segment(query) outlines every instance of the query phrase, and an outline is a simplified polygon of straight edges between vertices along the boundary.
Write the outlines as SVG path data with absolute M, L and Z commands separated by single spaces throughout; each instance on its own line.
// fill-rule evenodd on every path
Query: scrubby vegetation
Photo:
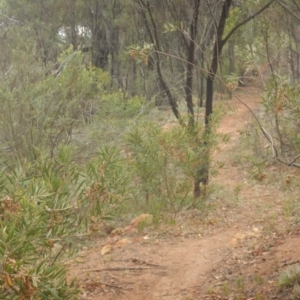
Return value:
M 299 168 L 299 64 L 299 3 L 245 0 L 246 6 L 231 0 L 206 3 L 196 0 L 183 5 L 181 1 L 90 1 L 38 1 L 2 0 L 0 4 L 0 229 L 0 299 L 76 299 L 78 291 L 75 283 L 66 281 L 67 264 L 76 254 L 82 241 L 90 235 L 94 225 L 105 220 L 121 222 L 133 214 L 150 213 L 158 224 L 167 215 L 173 217 L 184 208 L 202 208 L 209 197 L 208 179 L 215 174 L 222 163 L 212 163 L 211 156 L 221 142 L 225 142 L 229 138 L 216 133 L 218 121 L 227 111 L 224 105 L 216 105 L 213 96 L 214 88 L 223 96 L 225 91 L 232 98 L 239 86 L 251 85 L 264 87 L 263 108 L 254 128 L 243 133 L 244 142 L 254 151 L 247 152 L 246 163 L 250 176 L 256 180 L 264 180 L 266 166 L 275 161 Z M 291 213 L 299 213 L 299 201 L 293 200 L 287 207 Z M 299 188 L 297 181 L 287 177 L 289 187 Z M 284 25 L 277 26 L 277 20 L 283 20 Z
M 26 84 L 8 79 L 2 82 L 3 86 L 2 93 L 3 104 L 1 124 L 2 128 L 1 185 L 0 197 L 1 201 L 1 235 L 0 252 L 2 261 L 1 282 L 1 299 L 73 299 L 77 293 L 76 285 L 66 282 L 67 263 L 76 254 L 79 244 L 92 232 L 94 224 L 106 220 L 111 220 L 140 212 L 150 212 L 158 223 L 165 212 L 174 214 L 184 207 L 191 205 L 196 207 L 204 198 L 194 199 L 192 191 L 195 166 L 206 157 L 207 150 L 215 146 L 218 137 L 214 132 L 211 136 L 209 144 L 203 140 L 204 127 L 200 125 L 191 129 L 187 126 L 173 123 L 171 128 L 164 129 L 161 121 L 153 121 L 149 115 L 150 107 L 141 97 L 123 99 L 122 93 L 105 90 L 109 76 L 103 70 L 92 68 L 86 69 L 81 63 L 83 56 L 79 53 L 70 53 L 68 49 L 61 57 L 63 70 L 53 75 L 43 76 L 45 69 L 40 64 L 38 74 L 33 74 L 31 69 L 22 71 L 27 80 Z M 87 106 L 94 110 L 89 115 Z

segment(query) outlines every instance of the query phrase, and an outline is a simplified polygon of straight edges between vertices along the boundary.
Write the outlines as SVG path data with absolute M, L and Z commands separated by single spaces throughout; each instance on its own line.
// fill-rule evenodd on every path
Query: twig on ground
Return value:
M 300 260 L 296 260 L 298 261 L 288 262 L 284 263 L 281 267 L 290 266 L 290 265 L 299 264 L 300 262 Z
M 90 270 L 90 272 L 96 272 L 113 271 L 128 271 L 141 270 L 145 270 L 157 268 L 158 267 L 117 267 L 113 268 L 107 268 L 94 270 Z

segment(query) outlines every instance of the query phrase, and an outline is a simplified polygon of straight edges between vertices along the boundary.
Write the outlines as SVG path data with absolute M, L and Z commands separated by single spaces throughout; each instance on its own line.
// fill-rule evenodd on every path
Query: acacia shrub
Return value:
M 215 150 L 220 136 L 215 131 L 218 117 L 217 111 L 212 120 L 211 131 L 210 137 L 205 131 L 204 125 L 199 122 L 194 124 L 193 128 L 189 127 L 182 119 L 181 124 L 175 124 L 169 128 L 165 128 L 153 121 L 145 120 L 139 123 L 125 134 L 126 152 L 129 163 L 131 167 L 137 202 L 137 207 L 144 207 L 157 213 L 168 211 L 175 213 L 184 207 L 191 205 L 197 206 L 203 203 L 203 198 L 195 199 L 192 192 L 195 178 L 197 177 L 199 168 L 207 167 L 213 175 L 217 169 L 217 164 L 212 164 L 208 159 L 208 152 Z
M 10 151 L 12 158 L 26 158 L 31 161 L 35 160 L 40 152 L 45 152 L 53 158 L 59 146 L 69 144 L 72 140 L 74 129 L 83 124 L 86 119 L 86 107 L 88 103 L 95 102 L 99 93 L 103 91 L 108 80 L 108 75 L 100 69 L 92 68 L 86 69 L 82 63 L 82 54 L 68 50 L 62 53 L 58 61 L 59 66 L 56 71 L 47 75 L 49 68 L 31 57 L 22 50 L 14 49 L 12 56 L 13 69 L 0 81 L 1 110 L 0 117 L 1 141 L 5 148 Z

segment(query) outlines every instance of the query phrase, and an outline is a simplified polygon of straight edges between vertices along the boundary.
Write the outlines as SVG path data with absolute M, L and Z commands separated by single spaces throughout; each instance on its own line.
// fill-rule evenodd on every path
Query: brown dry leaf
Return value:
M 10 287 L 14 286 L 13 285 L 12 281 L 9 275 L 8 274 L 4 274 L 4 276 L 5 286 Z
M 149 214 L 142 214 L 140 215 L 131 221 L 130 226 L 134 228 L 138 227 L 139 224 L 143 222 L 148 225 L 152 223 L 153 219 L 153 216 Z
M 122 239 L 117 242 L 116 243 L 113 248 L 118 248 L 122 247 L 127 244 L 132 242 L 130 240 L 125 238 L 126 239 Z
M 263 181 L 267 179 L 268 175 L 266 173 L 262 173 L 262 174 L 257 175 L 257 179 L 260 181 Z
M 96 232 L 100 230 L 99 224 L 94 223 L 90 225 L 89 228 L 89 233 L 91 233 Z
M 285 177 L 285 181 L 286 185 L 290 185 L 291 183 L 291 176 L 289 175 Z
M 235 237 L 237 240 L 241 240 L 245 239 L 246 235 L 245 233 L 237 233 L 236 232 Z
M 116 243 L 119 239 L 119 236 L 113 236 L 115 237 L 110 237 L 106 240 L 104 245 L 112 245 Z
M 119 236 L 123 233 L 123 229 L 121 228 L 117 228 L 113 230 L 112 230 L 110 234 L 111 237 L 118 236 Z
M 283 111 L 283 105 L 284 104 L 280 103 L 279 104 L 278 103 L 274 109 L 274 113 L 277 114 Z
M 237 245 L 237 239 L 236 238 L 232 238 L 231 242 L 230 243 L 232 247 L 236 247 Z
M 129 225 L 129 226 L 124 227 L 123 232 L 125 233 L 129 232 L 133 229 L 135 229 Z
M 109 253 L 113 250 L 113 246 L 111 245 L 106 245 L 102 247 L 100 253 L 102 254 L 100 255 L 105 255 Z

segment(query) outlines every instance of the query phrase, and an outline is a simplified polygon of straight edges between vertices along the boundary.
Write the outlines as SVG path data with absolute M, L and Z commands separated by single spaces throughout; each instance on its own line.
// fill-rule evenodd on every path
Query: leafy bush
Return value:
M 153 198 L 160 198 L 162 194 L 162 178 L 164 164 L 163 163 L 163 159 L 159 142 L 159 137 L 161 133 L 161 128 L 156 124 L 149 122 L 141 122 L 139 125 L 127 132 L 125 138 L 127 149 L 127 155 L 133 167 L 134 173 L 133 177 L 137 185 L 141 190 L 145 202 L 149 204 Z
M 75 299 L 78 292 L 74 282 L 68 283 L 66 279 L 67 263 L 77 252 L 80 240 L 89 233 L 91 223 L 115 217 L 125 200 L 129 197 L 130 189 L 128 188 L 129 178 L 120 153 L 116 147 L 104 147 L 100 149 L 96 158 L 89 163 L 86 169 L 73 163 L 73 154 L 69 146 L 64 146 L 59 149 L 55 160 L 50 159 L 47 155 L 39 155 L 34 163 L 17 163 L 15 168 L 1 170 L 0 179 L 0 258 L 2 269 L 0 273 L 0 299 Z
M 207 137 L 204 128 L 200 123 L 195 124 L 193 129 L 185 125 L 183 121 L 181 126 L 177 124 L 170 128 L 163 129 L 158 125 L 152 122 L 146 121 L 138 123 L 136 127 L 128 131 L 125 136 L 127 155 L 132 166 L 133 176 L 137 195 L 136 198 L 140 200 L 139 205 L 145 204 L 148 209 L 160 212 L 166 210 L 172 211 L 174 214 L 183 207 L 191 204 L 196 205 L 192 193 L 194 181 L 201 172 L 211 169 L 212 174 L 215 168 L 211 166 L 208 157 L 209 152 L 215 147 L 218 136 L 213 133 L 209 140 Z M 212 122 L 212 132 L 214 132 L 215 119 Z
M 46 215 L 41 209 L 37 209 L 35 205 L 29 203 L 28 199 L 24 199 L 18 204 L 14 203 L 13 199 L 7 197 L 0 202 L 6 206 L 5 211 L 9 207 L 12 211 L 6 213 L 2 218 L 0 230 L 0 256 L 2 268 L 0 283 L 1 288 L 0 291 L 1 299 L 75 299 L 75 296 L 78 292 L 73 283 L 68 284 L 66 281 L 66 266 L 60 262 L 60 255 L 69 250 L 67 247 L 68 241 L 62 236 L 50 234 L 56 221 L 50 216 L 51 221 L 47 220 L 50 214 Z M 7 224 L 13 220 L 13 224 Z M 61 246 L 58 249 L 56 243 Z M 68 252 L 68 256 L 72 255 Z
M 89 211 L 89 215 L 92 216 L 103 219 L 113 218 L 122 207 L 124 203 L 130 196 L 131 192 L 129 183 L 131 179 L 128 172 L 123 159 L 119 150 L 115 147 L 103 146 L 98 152 L 96 159 L 88 164 L 86 179 L 86 188 L 85 193 L 82 198 L 83 206 L 87 207 Z
M 8 175 L 1 173 L 1 193 L 2 197 L 0 201 L 0 258 L 2 267 L 0 281 L 0 299 L 74 299 L 78 291 L 73 283 L 66 283 L 66 267 L 63 262 L 76 253 L 76 247 L 71 247 L 77 234 L 79 222 L 67 192 L 54 191 L 47 182 L 42 179 L 41 175 L 48 176 L 52 167 L 44 168 L 46 174 L 36 174 L 30 177 L 26 175 L 28 168 L 19 167 L 18 171 L 14 170 Z
M 287 159 L 291 158 L 299 153 L 300 147 L 300 138 L 299 134 L 300 124 L 300 112 L 299 99 L 300 85 L 290 82 L 289 78 L 278 75 L 271 80 L 270 80 L 263 98 L 263 103 L 266 111 L 268 123 L 268 128 L 271 128 L 271 133 L 273 137 L 274 146 L 277 147 L 283 157 Z
M 89 110 L 92 106 L 96 96 L 103 90 L 108 79 L 107 74 L 99 69 L 93 68 L 86 69 L 82 64 L 82 55 L 77 52 L 65 51 L 59 60 L 59 67 L 47 76 L 48 69 L 40 62 L 33 59 L 29 60 L 22 50 L 13 52 L 12 63 L 17 63 L 8 76 L 4 76 L 0 84 L 1 109 L 0 118 L 1 140 L 15 157 L 28 159 L 32 161 L 36 159 L 39 152 L 47 152 L 49 156 L 54 157 L 59 146 L 69 144 L 72 138 L 72 131 L 79 124 L 84 123 L 91 114 Z M 23 61 L 17 64 L 21 57 Z
M 106 118 L 119 118 L 123 120 L 135 117 L 140 111 L 142 107 L 143 101 L 141 97 L 136 96 L 132 98 L 124 98 L 121 92 L 115 92 L 108 94 L 108 93 L 101 95 L 101 100 L 98 111 L 97 115 L 101 117 L 102 120 Z
M 294 299 L 299 299 L 300 295 L 300 291 L 299 287 L 300 283 L 300 265 L 296 265 L 288 268 L 283 272 L 280 274 L 278 283 L 280 288 L 282 289 L 287 288 L 293 288 L 293 291 Z

